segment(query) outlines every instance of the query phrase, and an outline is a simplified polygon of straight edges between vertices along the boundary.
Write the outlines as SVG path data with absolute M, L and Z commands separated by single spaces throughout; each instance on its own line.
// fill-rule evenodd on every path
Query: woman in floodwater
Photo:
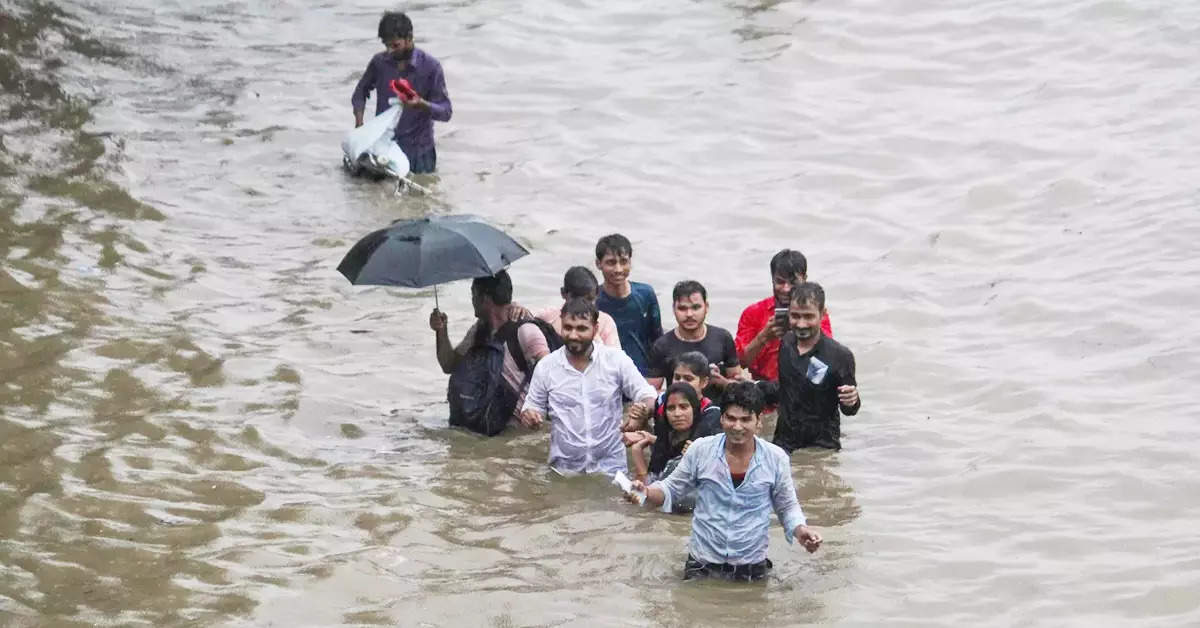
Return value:
M 669 476 L 683 454 L 695 439 L 719 433 L 719 417 L 717 423 L 708 420 L 703 412 L 701 399 L 692 385 L 682 382 L 674 382 L 665 392 L 660 406 L 663 410 L 663 417 L 656 416 L 653 433 L 643 432 L 640 439 L 632 445 L 635 479 L 650 482 Z M 693 499 L 683 499 L 675 506 L 674 512 L 690 512 L 694 506 Z M 649 449 L 649 462 L 646 454 Z

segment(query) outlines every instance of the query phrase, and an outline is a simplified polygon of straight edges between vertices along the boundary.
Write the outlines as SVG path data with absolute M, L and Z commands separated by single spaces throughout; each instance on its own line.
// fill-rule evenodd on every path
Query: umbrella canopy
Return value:
M 463 279 L 494 275 L 515 260 L 529 253 L 526 249 L 506 234 L 474 216 L 461 215 L 435 217 L 397 222 L 387 228 L 372 232 L 355 244 L 336 268 L 353 284 L 422 287 Z

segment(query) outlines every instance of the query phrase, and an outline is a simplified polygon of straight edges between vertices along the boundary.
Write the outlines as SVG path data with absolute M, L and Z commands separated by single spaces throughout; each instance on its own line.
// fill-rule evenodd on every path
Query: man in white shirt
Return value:
M 656 392 L 646 381 L 632 361 L 623 351 L 594 342 L 598 317 L 595 304 L 584 299 L 570 299 L 561 310 L 561 323 L 564 346 L 539 361 L 533 373 L 521 415 L 521 424 L 536 430 L 549 415 L 551 423 L 549 466 L 561 473 L 613 473 L 627 470 L 625 447 L 621 440 L 621 431 L 643 422 L 654 402 Z M 622 425 L 623 398 L 633 399 L 627 423 Z

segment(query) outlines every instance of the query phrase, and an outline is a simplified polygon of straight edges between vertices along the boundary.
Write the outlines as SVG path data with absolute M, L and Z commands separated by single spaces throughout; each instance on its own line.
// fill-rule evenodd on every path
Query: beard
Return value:
M 587 354 L 590 349 L 592 344 L 591 340 L 585 341 L 565 341 L 564 345 L 569 353 L 576 356 L 582 356 Z
M 410 60 L 413 54 L 413 48 L 408 48 L 406 49 L 392 52 L 391 55 L 394 61 L 401 62 L 406 62 Z
M 816 336 L 819 332 L 819 328 L 813 327 L 792 328 L 797 339 L 802 340 L 808 340 Z

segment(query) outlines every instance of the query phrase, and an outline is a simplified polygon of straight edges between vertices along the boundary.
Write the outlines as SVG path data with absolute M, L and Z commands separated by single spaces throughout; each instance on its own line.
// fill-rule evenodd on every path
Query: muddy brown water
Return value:
M 4 0 L 0 12 L 0 626 L 182 625 L 623 626 L 778 625 L 1200 625 L 1200 458 L 1197 443 L 1200 127 L 1200 4 L 1179 1 L 947 2 L 680 1 L 466 2 L 410 4 L 420 44 L 444 61 L 456 117 L 438 128 L 440 168 L 431 197 L 408 196 L 342 175 L 337 144 L 350 122 L 349 89 L 374 51 L 375 3 L 215 2 L 35 3 Z M 562 270 L 589 262 L 596 237 L 619 229 L 635 242 L 634 278 L 655 285 L 664 307 L 673 282 L 694 277 L 709 287 L 712 323 L 733 328 L 742 306 L 768 294 L 767 259 L 781 247 L 802 248 L 827 291 L 836 336 L 856 352 L 865 410 L 845 423 L 842 453 L 797 452 L 793 469 L 805 511 L 828 541 L 813 557 L 786 545 L 777 526 L 770 532 L 774 574 L 758 587 L 679 582 L 688 520 L 632 510 L 599 478 L 554 479 L 545 471 L 546 435 L 516 431 L 488 441 L 445 428 L 444 386 L 426 322 L 433 292 L 349 287 L 333 268 L 352 241 L 392 219 L 453 211 L 478 212 L 528 242 L 534 252 L 514 266 L 517 300 L 534 307 L 555 303 Z M 439 291 L 455 335 L 470 323 L 466 284 Z

